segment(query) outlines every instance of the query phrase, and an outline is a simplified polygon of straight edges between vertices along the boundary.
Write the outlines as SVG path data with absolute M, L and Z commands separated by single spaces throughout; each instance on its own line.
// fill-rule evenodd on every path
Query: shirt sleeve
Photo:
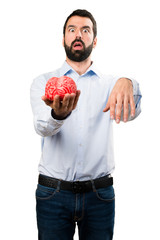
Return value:
M 64 120 L 60 120 L 54 119 L 52 115 L 51 114 L 51 108 L 45 104 L 43 100 L 41 98 L 45 93 L 45 88 L 46 80 L 44 76 L 45 75 L 41 75 L 33 81 L 33 82 L 30 89 L 30 100 L 33 114 L 33 118 L 35 130 L 37 133 L 43 137 L 47 136 L 51 136 L 54 135 L 60 131 L 60 129 L 64 122 Z
M 141 92 L 139 87 L 139 83 L 134 79 L 130 78 L 127 78 L 132 81 L 133 87 L 133 92 L 135 107 L 135 115 L 133 118 L 131 115 L 131 109 L 129 104 L 129 108 L 128 121 L 129 121 L 133 120 L 138 117 L 141 112 L 141 99 L 142 97 Z M 123 120 L 123 109 L 122 107 L 121 120 L 122 122 Z

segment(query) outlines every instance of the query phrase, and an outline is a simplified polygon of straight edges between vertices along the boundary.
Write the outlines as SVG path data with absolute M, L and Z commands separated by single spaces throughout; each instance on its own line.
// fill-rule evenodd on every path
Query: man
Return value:
M 85 10 L 75 10 L 67 19 L 64 26 L 63 37 L 63 44 L 66 54 L 66 60 L 61 68 L 53 72 L 47 73 L 40 76 L 35 79 L 31 87 L 31 103 L 34 116 L 34 123 L 36 132 L 42 136 L 42 151 L 41 160 L 39 166 L 39 183 L 36 191 L 37 207 L 37 220 L 39 239 L 44 240 L 72 240 L 75 232 L 75 223 L 77 222 L 80 240 L 111 240 L 113 236 L 114 220 L 114 203 L 115 199 L 113 185 L 113 178 L 110 176 L 114 169 L 114 165 L 112 135 L 112 121 L 114 118 L 118 124 L 121 120 L 125 122 L 133 119 L 139 115 L 140 111 L 140 100 L 141 96 L 138 84 L 136 81 L 125 78 L 114 78 L 110 76 L 105 76 L 97 71 L 94 64 L 91 60 L 91 55 L 92 49 L 96 47 L 97 39 L 97 31 L 96 22 L 91 14 Z M 73 78 L 77 85 L 77 90 L 76 94 L 66 94 L 61 103 L 59 96 L 55 96 L 54 101 L 48 101 L 44 95 L 45 85 L 48 79 L 52 77 L 59 77 L 65 75 Z

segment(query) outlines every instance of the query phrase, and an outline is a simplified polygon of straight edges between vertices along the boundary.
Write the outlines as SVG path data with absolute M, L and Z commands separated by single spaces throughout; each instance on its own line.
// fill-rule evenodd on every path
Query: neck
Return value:
M 92 63 L 90 57 L 85 60 L 81 62 L 76 62 L 69 59 L 68 58 L 67 56 L 66 59 L 66 60 L 69 65 L 80 75 L 84 74 L 91 65 Z

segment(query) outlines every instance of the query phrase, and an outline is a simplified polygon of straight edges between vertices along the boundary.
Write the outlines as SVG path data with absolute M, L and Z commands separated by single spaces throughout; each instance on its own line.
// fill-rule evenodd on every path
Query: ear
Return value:
M 95 48 L 97 44 L 97 37 L 95 37 L 93 41 L 93 48 Z
M 63 48 L 64 46 L 64 34 L 63 37 L 62 42 Z

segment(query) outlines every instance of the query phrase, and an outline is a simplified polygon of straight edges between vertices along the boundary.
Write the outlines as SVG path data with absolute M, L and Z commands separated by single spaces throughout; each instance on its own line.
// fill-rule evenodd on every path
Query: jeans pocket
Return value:
M 115 200 L 115 194 L 113 186 L 111 186 L 104 188 L 96 189 L 96 194 L 97 198 L 103 201 L 110 202 L 114 200 Z
M 39 184 L 37 185 L 36 194 L 36 199 L 39 200 L 48 200 L 55 196 L 55 195 L 57 192 L 58 191 L 54 188 L 51 188 L 43 186 Z

